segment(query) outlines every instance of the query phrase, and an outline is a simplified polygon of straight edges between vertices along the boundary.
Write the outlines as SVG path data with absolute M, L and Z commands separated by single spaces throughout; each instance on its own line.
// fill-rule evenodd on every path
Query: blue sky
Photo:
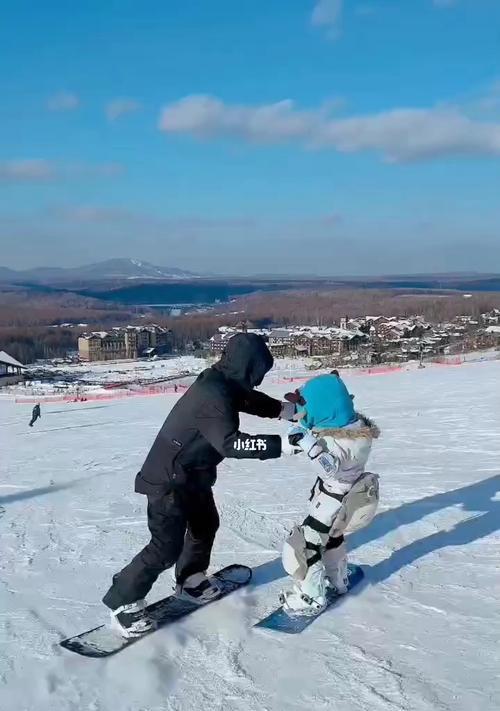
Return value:
M 0 235 L 3 265 L 20 269 L 45 264 L 68 266 L 119 256 L 145 259 L 156 264 L 222 273 L 378 274 L 442 271 L 500 271 L 500 2 L 496 0 L 291 0 L 87 0 L 83 2 L 20 0 L 3 5 L 0 27 L 2 101 L 0 105 Z

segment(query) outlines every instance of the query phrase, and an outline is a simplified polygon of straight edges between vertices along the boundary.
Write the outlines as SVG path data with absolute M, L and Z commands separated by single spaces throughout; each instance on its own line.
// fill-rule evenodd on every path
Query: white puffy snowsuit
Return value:
M 307 516 L 302 525 L 294 528 L 285 543 L 283 551 L 283 563 L 286 571 L 295 579 L 294 592 L 285 594 L 285 598 L 291 609 L 321 609 L 326 602 L 326 591 L 327 579 L 341 594 L 347 591 L 347 562 L 344 535 L 367 525 L 374 517 L 379 499 L 378 476 L 365 471 L 373 440 L 379 438 L 379 428 L 365 416 L 355 413 L 356 421 L 343 427 L 311 430 L 324 454 L 333 455 L 321 463 L 323 454 L 309 461 L 319 475 L 312 489 Z

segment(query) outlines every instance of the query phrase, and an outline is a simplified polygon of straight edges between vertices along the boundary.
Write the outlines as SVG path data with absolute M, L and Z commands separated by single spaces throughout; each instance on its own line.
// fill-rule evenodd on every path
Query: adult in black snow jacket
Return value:
M 34 423 L 41 417 L 41 408 L 39 403 L 37 403 L 33 408 L 32 413 L 32 417 L 29 423 L 29 427 L 33 427 Z
M 203 372 L 173 408 L 159 432 L 135 482 L 135 491 L 148 496 L 148 524 L 152 540 L 121 572 L 114 576 L 112 585 L 102 601 L 112 610 L 113 619 L 126 636 L 140 634 L 150 628 L 143 610 L 143 600 L 162 571 L 176 563 L 177 590 L 179 594 L 196 598 L 203 602 L 216 592 L 214 584 L 205 576 L 219 519 L 212 492 L 216 477 L 216 467 L 226 457 L 264 460 L 282 456 L 281 435 L 248 435 L 239 431 L 239 412 L 267 418 L 292 418 L 295 406 L 289 402 L 283 403 L 255 390 L 273 364 L 273 358 L 263 339 L 256 334 L 238 334 L 230 339 L 220 361 Z

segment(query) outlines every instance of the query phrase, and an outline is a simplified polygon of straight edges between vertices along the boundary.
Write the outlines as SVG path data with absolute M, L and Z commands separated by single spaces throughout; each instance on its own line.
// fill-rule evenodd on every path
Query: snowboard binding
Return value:
M 303 616 L 315 616 L 321 613 L 325 608 L 326 604 L 322 604 L 315 599 L 304 593 L 299 593 L 296 591 L 289 593 L 282 591 L 279 596 L 279 600 L 283 607 L 283 609 L 290 617 Z M 294 607 L 290 605 L 289 598 L 292 595 L 298 597 L 303 604 L 301 607 Z

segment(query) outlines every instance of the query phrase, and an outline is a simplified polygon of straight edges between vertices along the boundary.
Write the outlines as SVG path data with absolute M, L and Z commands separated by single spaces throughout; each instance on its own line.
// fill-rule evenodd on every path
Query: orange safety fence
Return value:
M 39 402 L 47 403 L 56 402 L 77 403 L 97 401 L 108 401 L 133 397 L 148 396 L 167 394 L 174 394 L 185 391 L 188 386 L 184 385 L 178 385 L 177 392 L 173 386 L 163 388 L 157 387 L 143 388 L 135 390 L 117 390 L 113 392 L 99 393 L 87 393 L 77 396 L 75 394 L 45 395 L 21 397 L 16 397 L 14 401 L 18 404 L 35 404 Z
M 380 375 L 403 371 L 405 366 L 400 365 L 377 366 L 362 368 L 337 368 L 342 375 Z M 314 377 L 315 371 L 311 371 L 310 375 L 304 376 L 292 376 L 288 377 L 284 376 L 273 379 L 273 382 L 277 384 L 283 384 L 297 382 L 304 382 L 310 378 Z
M 439 357 L 432 359 L 431 363 L 435 365 L 448 366 L 459 366 L 464 364 L 464 359 L 459 356 L 448 357 L 444 356 L 443 357 Z

